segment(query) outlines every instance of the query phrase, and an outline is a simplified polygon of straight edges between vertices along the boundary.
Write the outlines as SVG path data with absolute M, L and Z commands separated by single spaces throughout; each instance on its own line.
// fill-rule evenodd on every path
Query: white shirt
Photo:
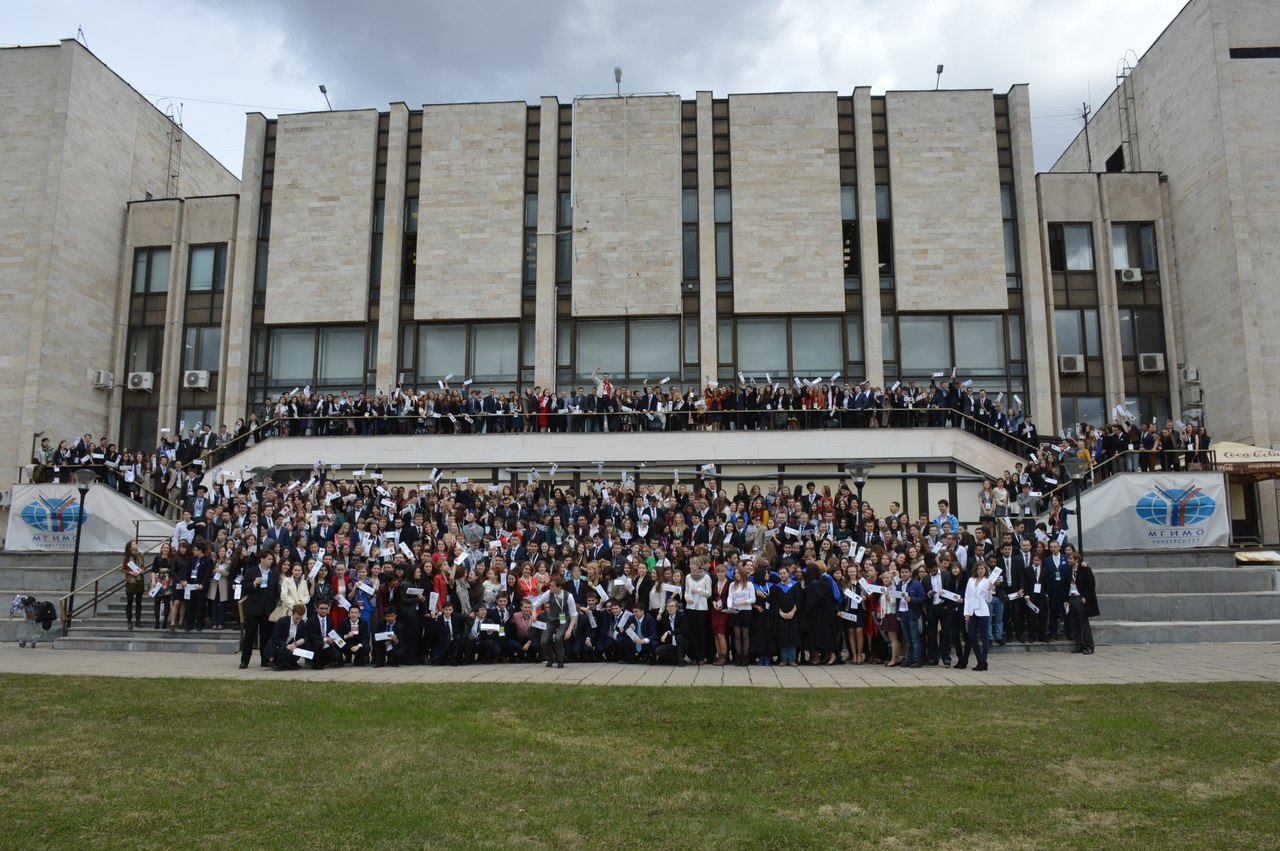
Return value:
M 744 611 L 749 609 L 756 603 L 756 594 L 755 587 L 749 583 L 744 587 L 740 587 L 735 583 L 729 587 L 728 601 L 731 609 Z
M 691 574 L 685 577 L 686 595 L 685 593 L 686 609 L 694 611 L 708 611 L 708 601 L 711 594 L 712 586 L 710 574 L 704 572 L 700 580 L 694 578 Z
M 988 605 L 992 595 L 991 581 L 987 578 L 980 579 L 970 578 L 967 583 L 964 596 L 964 616 L 990 617 L 990 611 Z

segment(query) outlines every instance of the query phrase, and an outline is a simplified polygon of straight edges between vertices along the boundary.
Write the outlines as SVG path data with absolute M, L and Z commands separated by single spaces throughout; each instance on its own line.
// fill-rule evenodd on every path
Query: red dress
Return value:
M 727 635 L 729 626 L 729 614 L 727 610 L 727 602 L 728 594 L 731 583 L 726 577 L 721 588 L 716 591 L 717 576 L 713 580 L 713 590 L 710 609 L 710 617 L 712 632 L 716 635 Z M 717 600 L 721 605 L 718 610 L 714 605 Z

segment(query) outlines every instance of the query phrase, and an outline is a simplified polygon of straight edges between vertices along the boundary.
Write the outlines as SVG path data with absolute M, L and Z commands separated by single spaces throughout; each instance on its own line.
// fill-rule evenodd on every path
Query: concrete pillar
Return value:
M 544 387 L 554 386 L 558 356 L 557 346 L 558 332 L 556 283 L 556 243 L 558 188 L 559 105 L 557 97 L 542 97 L 541 101 L 539 139 L 536 284 L 535 293 L 535 352 L 534 383 Z
M 1110 205 L 1100 172 L 1096 178 L 1097 213 L 1092 223 L 1095 277 L 1098 290 L 1100 337 L 1104 367 L 1106 412 L 1125 401 L 1124 373 L 1112 246 Z
M 882 329 L 881 291 L 879 285 L 879 264 L 875 188 L 875 175 L 870 87 L 857 87 L 853 93 L 853 104 L 857 190 L 862 289 L 862 311 L 864 354 L 867 380 L 874 386 L 885 386 Z
M 718 357 L 718 327 L 716 305 L 716 249 L 715 244 L 713 119 L 712 110 L 713 92 L 700 90 L 696 95 L 698 163 L 699 311 L 699 350 L 700 374 L 695 380 L 695 386 L 701 386 L 705 376 L 717 379 Z
M 390 116 L 383 217 L 382 254 L 378 323 L 376 387 L 393 388 L 397 377 L 400 328 L 400 303 L 401 265 L 403 256 L 409 111 L 405 103 L 392 103 L 390 107 Z
M 254 277 L 256 263 L 261 200 L 261 183 L 265 150 L 267 119 L 258 112 L 247 115 L 241 185 L 241 192 L 237 215 L 234 264 L 229 257 L 224 310 L 229 319 L 224 323 L 224 341 L 225 359 L 221 381 L 223 396 L 222 418 L 233 420 L 248 413 L 248 385 L 250 364 Z
M 183 335 L 188 257 L 187 247 L 182 238 L 184 203 L 180 200 L 174 200 L 172 223 L 169 286 L 166 304 L 166 315 L 163 339 L 161 365 L 157 391 L 159 396 L 158 422 L 161 427 L 171 425 L 176 428 L 179 392 L 182 386 L 182 373 L 184 349 Z

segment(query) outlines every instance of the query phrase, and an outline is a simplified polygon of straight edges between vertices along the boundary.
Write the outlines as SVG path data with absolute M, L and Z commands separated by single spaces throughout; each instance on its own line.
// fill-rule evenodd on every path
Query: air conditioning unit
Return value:
M 95 389 L 111 389 L 115 384 L 113 372 L 105 370 L 97 370 L 93 372 L 92 385 Z
M 1130 284 L 1137 284 L 1143 282 L 1142 270 L 1138 268 L 1124 268 L 1119 271 L 1120 282 Z
M 209 385 L 209 372 L 204 370 L 188 370 L 184 372 L 183 381 L 183 387 L 187 389 L 207 390 Z
M 1143 374 L 1159 374 L 1165 372 L 1165 361 L 1163 353 L 1140 353 L 1138 357 L 1138 364 L 1139 372 Z
M 154 378 L 154 374 L 150 372 L 130 372 L 127 377 L 127 386 L 129 390 L 150 392 L 153 390 Z
M 1198 368 L 1191 366 L 1186 366 L 1181 370 L 1182 380 L 1185 384 L 1196 385 L 1200 384 L 1200 378 Z
M 1185 401 L 1190 406 L 1199 408 L 1203 406 L 1204 396 L 1202 388 L 1198 386 L 1187 387 L 1185 394 Z
M 1085 359 L 1083 355 L 1060 355 L 1058 359 L 1060 374 L 1067 375 L 1079 375 L 1085 373 Z

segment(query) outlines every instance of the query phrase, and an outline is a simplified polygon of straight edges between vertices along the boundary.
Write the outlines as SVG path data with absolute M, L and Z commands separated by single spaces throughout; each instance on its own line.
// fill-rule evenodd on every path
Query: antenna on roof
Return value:
M 76 40 L 83 44 L 87 48 L 89 47 L 87 43 L 87 37 L 86 37 L 82 26 L 78 26 L 76 36 Z

